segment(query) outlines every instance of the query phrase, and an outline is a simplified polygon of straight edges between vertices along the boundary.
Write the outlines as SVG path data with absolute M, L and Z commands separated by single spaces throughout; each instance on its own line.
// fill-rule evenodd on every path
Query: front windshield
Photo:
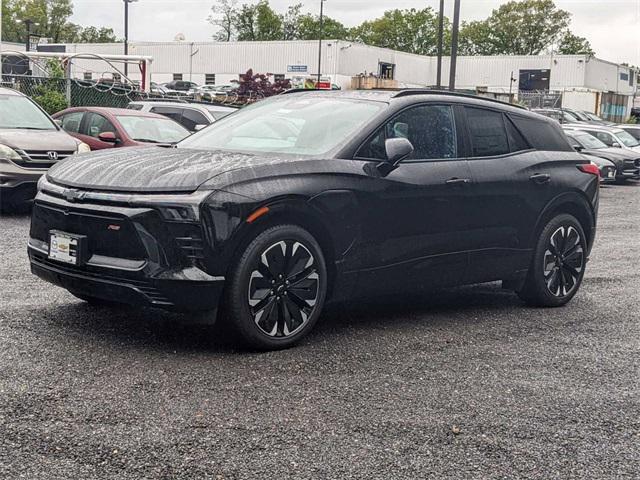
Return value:
M 571 132 L 569 135 L 575 139 L 583 148 L 588 149 L 598 149 L 607 148 L 606 144 L 594 136 L 588 133 L 577 133 Z
M 256 103 L 218 121 L 206 129 L 193 135 L 181 143 L 179 147 L 206 149 L 288 154 L 314 156 L 328 153 L 346 140 L 355 132 L 373 118 L 386 104 L 382 103 L 324 96 L 296 95 L 285 95 Z
M 119 115 L 117 119 L 129 137 L 136 141 L 152 143 L 176 143 L 188 136 L 191 133 L 179 124 L 170 119 Z
M 0 128 L 7 129 L 49 130 L 56 130 L 56 126 L 32 101 L 25 97 L 17 95 L 8 95 L 0 94 Z
M 563 111 L 564 119 L 566 121 L 573 123 L 579 122 L 580 120 L 572 113 L 565 111 Z
M 637 139 L 635 139 L 632 135 L 627 132 L 623 130 L 618 130 L 614 132 L 614 133 L 623 144 L 628 147 L 632 147 L 639 146 L 640 144 Z

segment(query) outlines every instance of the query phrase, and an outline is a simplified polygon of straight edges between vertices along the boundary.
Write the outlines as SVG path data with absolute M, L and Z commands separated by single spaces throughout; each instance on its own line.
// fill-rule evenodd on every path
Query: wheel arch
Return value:
M 534 231 L 534 237 L 530 243 L 533 245 L 545 225 L 554 217 L 559 214 L 564 213 L 571 214 L 578 220 L 582 227 L 587 238 L 587 244 L 590 251 L 594 241 L 596 220 L 595 213 L 589 202 L 584 196 L 574 192 L 568 192 L 557 197 L 550 202 L 541 213 L 538 218 Z
M 236 259 L 246 248 L 251 241 L 263 231 L 274 226 L 284 224 L 291 224 L 296 225 L 308 231 L 317 241 L 325 258 L 328 277 L 327 288 L 327 298 L 330 298 L 337 275 L 337 269 L 336 262 L 340 256 L 335 237 L 319 210 L 309 203 L 307 198 L 296 196 L 276 199 L 262 204 L 260 208 L 267 207 L 268 211 L 251 223 L 245 222 L 236 234 L 235 246 L 232 258 Z M 228 267 L 232 268 L 233 260 Z

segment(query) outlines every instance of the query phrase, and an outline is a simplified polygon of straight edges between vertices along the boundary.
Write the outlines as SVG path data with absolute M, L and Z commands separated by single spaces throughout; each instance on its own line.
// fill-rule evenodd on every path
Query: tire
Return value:
M 221 321 L 237 342 L 247 347 L 260 350 L 274 350 L 290 347 L 300 340 L 312 329 L 321 313 L 325 300 L 327 288 L 327 271 L 324 256 L 318 243 L 311 234 L 299 226 L 291 225 L 277 225 L 263 231 L 254 238 L 231 267 L 224 299 Z
M 575 296 L 583 280 L 587 258 L 587 249 L 586 238 L 583 228 L 576 218 L 568 214 L 560 214 L 550 220 L 539 235 L 534 254 L 523 289 L 518 293 L 521 299 L 531 306 L 546 307 L 559 307 L 565 305 Z

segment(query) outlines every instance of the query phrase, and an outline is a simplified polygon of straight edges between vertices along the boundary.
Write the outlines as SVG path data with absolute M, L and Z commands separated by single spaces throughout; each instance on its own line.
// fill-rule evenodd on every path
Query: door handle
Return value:
M 547 174 L 535 174 L 530 177 L 531 181 L 537 184 L 545 184 L 550 182 L 551 180 L 551 175 Z
M 470 179 L 462 178 L 451 178 L 445 182 L 446 185 L 453 186 L 463 186 L 468 184 L 471 183 Z

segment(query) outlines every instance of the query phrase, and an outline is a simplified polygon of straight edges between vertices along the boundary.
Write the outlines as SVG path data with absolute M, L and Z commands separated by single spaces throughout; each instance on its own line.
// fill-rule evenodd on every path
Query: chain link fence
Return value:
M 95 81 L 22 75 L 3 75 L 0 85 L 18 90 L 30 97 L 51 114 L 55 113 L 68 107 L 91 106 L 126 108 L 130 101 L 145 100 L 159 100 L 183 102 L 200 102 L 209 104 L 231 106 L 243 106 L 261 99 L 262 95 L 253 93 L 241 96 L 233 92 L 224 93 L 186 94 L 175 93 L 169 94 L 152 93 L 141 91 L 137 86 L 101 80 Z
M 521 90 L 518 94 L 518 99 L 520 103 L 531 109 L 536 108 L 562 108 L 562 92 L 554 91 L 525 91 Z

